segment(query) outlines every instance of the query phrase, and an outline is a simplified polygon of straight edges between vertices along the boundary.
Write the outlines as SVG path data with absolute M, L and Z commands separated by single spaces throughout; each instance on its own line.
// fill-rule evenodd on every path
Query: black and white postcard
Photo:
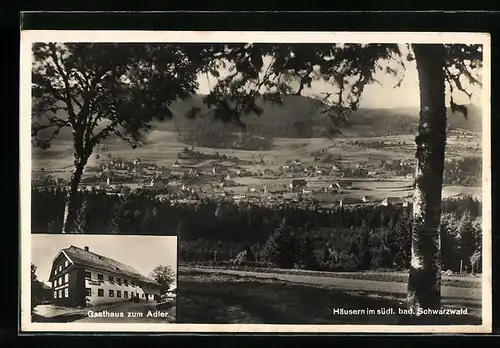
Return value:
M 93 327 L 97 325 L 124 324 L 124 328 L 131 324 L 168 323 L 175 322 L 177 309 L 177 242 L 175 236 L 135 236 L 113 235 L 57 234 L 34 234 L 31 239 L 31 262 L 30 266 L 31 294 L 30 298 L 25 298 L 26 319 L 45 330 L 54 328 L 54 324 L 63 323 L 67 331 L 84 328 L 89 324 Z
M 478 33 L 312 32 L 26 31 L 21 32 L 21 87 L 22 321 L 24 331 L 289 332 L 399 332 L 482 333 L 491 331 L 491 273 L 490 36 Z

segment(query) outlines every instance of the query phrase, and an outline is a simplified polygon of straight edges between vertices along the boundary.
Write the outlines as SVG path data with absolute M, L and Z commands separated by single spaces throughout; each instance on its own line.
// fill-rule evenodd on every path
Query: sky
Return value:
M 405 68 L 403 81 L 399 87 L 395 88 L 398 79 L 382 72 L 375 76 L 379 83 L 367 85 L 360 100 L 360 107 L 375 108 L 420 107 L 419 96 L 418 75 L 415 62 L 405 61 Z M 465 82 L 464 84 L 473 94 L 471 100 L 464 93 L 456 91 L 454 94 L 455 103 L 466 104 L 472 103 L 480 106 L 482 97 L 481 88 L 468 86 Z M 302 95 L 313 97 L 321 93 L 335 92 L 335 89 L 330 85 L 324 82 L 313 82 L 311 88 L 304 89 Z M 208 79 L 206 75 L 200 75 L 198 78 L 199 88 L 198 93 L 203 94 L 208 94 L 210 90 L 215 84 L 215 79 Z M 227 76 L 228 71 L 219 70 L 221 77 Z M 264 62 L 263 70 L 266 70 L 266 63 L 269 64 L 270 60 L 268 57 Z M 403 55 L 405 52 L 404 46 L 400 44 Z M 447 91 L 447 102 L 449 102 L 449 94 Z M 391 64 L 392 68 L 396 66 Z M 400 73 L 403 73 L 401 69 Z
M 379 82 L 366 86 L 360 101 L 360 107 L 377 108 L 419 107 L 419 99 L 418 76 L 415 61 L 405 61 L 404 78 L 399 87 L 395 88 L 398 80 L 383 72 L 379 72 L 375 77 Z M 471 100 L 464 93 L 456 91 L 454 95 L 455 102 L 462 104 L 467 104 L 472 103 L 477 105 L 481 105 L 481 89 L 476 87 L 472 87 L 465 82 L 463 84 L 473 95 Z M 305 88 L 302 94 L 305 96 L 315 97 L 322 93 L 336 93 L 335 89 L 327 83 L 321 81 L 317 81 L 312 84 L 311 88 Z M 208 94 L 216 82 L 215 78 L 208 78 L 203 74 L 198 76 L 199 89 L 196 91 L 200 94 Z M 263 60 L 264 64 L 262 71 L 265 71 L 272 59 L 265 56 Z M 399 44 L 400 49 L 403 57 L 408 53 L 407 45 Z M 229 73 L 227 69 L 219 69 L 220 76 L 225 77 Z M 394 69 L 399 66 L 391 64 Z M 402 69 L 399 73 L 403 73 Z M 447 98 L 449 102 L 449 94 Z
M 38 267 L 37 271 L 37 275 L 40 281 L 47 281 L 51 271 L 52 261 L 61 249 L 74 245 L 81 248 L 88 246 L 90 251 L 116 260 L 132 267 L 142 274 L 146 276 L 158 265 L 163 265 L 170 266 L 175 272 L 177 268 L 177 238 L 174 236 L 135 236 L 113 235 L 75 235 L 31 234 L 32 256 L 32 263 Z

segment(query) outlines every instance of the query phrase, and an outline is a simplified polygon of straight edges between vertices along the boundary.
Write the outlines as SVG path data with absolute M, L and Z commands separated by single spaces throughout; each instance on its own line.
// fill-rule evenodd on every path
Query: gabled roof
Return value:
M 388 203 L 403 203 L 406 201 L 401 197 L 388 197 L 385 199 L 387 202 Z
M 363 200 L 357 197 L 346 197 L 341 200 L 342 204 L 352 204 L 363 203 Z
M 72 261 L 76 265 L 112 273 L 125 275 L 125 276 L 139 280 L 151 284 L 158 284 L 153 280 L 144 276 L 139 272 L 130 266 L 109 258 L 83 249 L 72 245 L 71 246 L 62 250 Z

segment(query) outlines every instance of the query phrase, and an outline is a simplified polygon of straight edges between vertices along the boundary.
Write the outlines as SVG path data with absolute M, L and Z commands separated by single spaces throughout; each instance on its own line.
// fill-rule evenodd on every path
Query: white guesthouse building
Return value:
M 65 306 L 92 307 L 97 305 L 115 303 L 125 301 L 154 301 L 161 292 L 161 286 L 153 280 L 142 275 L 132 267 L 107 257 L 91 252 L 87 247 L 81 248 L 72 245 L 69 247 L 61 250 L 53 260 L 49 280 L 52 284 L 52 291 L 53 303 Z

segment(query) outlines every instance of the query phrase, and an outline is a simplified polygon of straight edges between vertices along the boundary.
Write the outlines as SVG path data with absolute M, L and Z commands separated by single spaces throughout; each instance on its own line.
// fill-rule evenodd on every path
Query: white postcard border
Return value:
M 21 314 L 20 329 L 21 333 L 52 332 L 130 332 L 171 333 L 178 332 L 199 333 L 204 332 L 281 333 L 489 333 L 492 329 L 492 322 L 491 207 L 491 164 L 490 131 L 491 60 L 490 35 L 486 33 L 394 32 L 245 32 L 211 31 L 129 31 L 27 30 L 21 32 L 20 63 L 20 180 L 21 242 L 19 247 L 21 268 L 20 309 Z M 122 324 L 32 323 L 30 312 L 30 287 L 31 237 L 31 128 L 31 46 L 33 42 L 64 42 L 212 42 L 250 42 L 323 43 L 327 42 L 344 43 L 446 43 L 483 44 L 483 96 L 482 100 L 483 120 L 483 138 L 482 213 L 483 235 L 482 311 L 482 325 L 405 326 L 400 325 L 292 325 L 230 324 Z

